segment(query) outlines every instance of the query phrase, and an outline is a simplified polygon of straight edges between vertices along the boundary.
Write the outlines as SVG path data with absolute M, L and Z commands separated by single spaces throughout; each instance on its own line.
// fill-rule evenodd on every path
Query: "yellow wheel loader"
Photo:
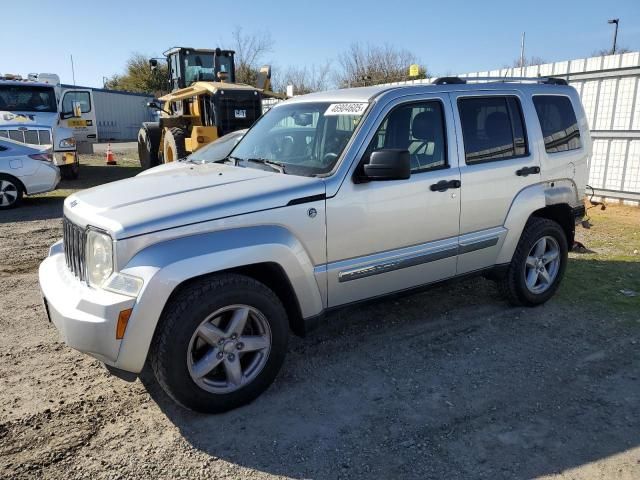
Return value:
M 159 122 L 144 122 L 138 134 L 138 150 L 141 166 L 146 169 L 162 163 L 172 162 L 184 157 L 227 133 L 250 127 L 262 114 L 262 96 L 285 98 L 270 91 L 270 67 L 262 67 L 258 76 L 257 86 L 235 83 L 234 51 L 217 49 L 213 50 L 176 47 L 164 53 L 168 66 L 170 93 L 160 98 L 162 106 L 152 101 L 148 105 L 160 112 Z M 151 69 L 157 67 L 157 59 L 150 59 Z

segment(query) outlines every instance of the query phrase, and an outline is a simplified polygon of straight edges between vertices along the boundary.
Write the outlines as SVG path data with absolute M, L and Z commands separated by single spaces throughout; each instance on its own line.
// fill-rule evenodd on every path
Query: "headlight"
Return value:
M 110 236 L 104 233 L 94 230 L 89 230 L 87 234 L 86 247 L 86 264 L 87 280 L 90 286 L 101 287 L 104 281 L 110 276 L 113 271 L 113 253 L 112 240 Z
M 62 148 L 73 148 L 76 146 L 76 142 L 75 138 L 71 137 L 70 138 L 66 138 L 61 140 L 59 143 L 59 147 Z

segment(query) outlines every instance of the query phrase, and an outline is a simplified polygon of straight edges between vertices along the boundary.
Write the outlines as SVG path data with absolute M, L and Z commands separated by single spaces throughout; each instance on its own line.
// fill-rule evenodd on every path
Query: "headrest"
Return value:
M 412 122 L 412 136 L 416 139 L 424 141 L 434 141 L 438 136 L 439 138 L 441 120 L 439 112 L 432 110 L 419 113 L 415 116 Z
M 486 117 L 485 122 L 485 132 L 488 138 L 501 138 L 506 136 L 511 136 L 511 129 L 509 119 L 506 113 L 502 112 L 493 112 Z

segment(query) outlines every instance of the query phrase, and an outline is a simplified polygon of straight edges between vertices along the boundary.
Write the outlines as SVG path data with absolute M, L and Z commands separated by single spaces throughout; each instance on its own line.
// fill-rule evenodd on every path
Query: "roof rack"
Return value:
M 437 85 L 460 84 L 465 84 L 471 81 L 481 81 L 503 83 L 507 83 L 514 82 L 512 83 L 528 82 L 555 85 L 568 85 L 567 80 L 556 77 L 508 77 L 469 77 L 465 78 L 455 77 L 440 77 L 435 79 L 432 83 Z

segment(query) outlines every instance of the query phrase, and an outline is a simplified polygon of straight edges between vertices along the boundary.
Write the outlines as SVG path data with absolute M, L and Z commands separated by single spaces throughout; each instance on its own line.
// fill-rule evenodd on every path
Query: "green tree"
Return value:
M 156 69 L 152 70 L 148 62 L 148 57 L 140 53 L 134 53 L 127 61 L 124 75 L 116 74 L 109 78 L 105 83 L 105 88 L 133 92 L 148 93 L 160 96 L 168 92 L 169 88 L 168 81 L 168 69 L 165 62 L 159 62 Z

